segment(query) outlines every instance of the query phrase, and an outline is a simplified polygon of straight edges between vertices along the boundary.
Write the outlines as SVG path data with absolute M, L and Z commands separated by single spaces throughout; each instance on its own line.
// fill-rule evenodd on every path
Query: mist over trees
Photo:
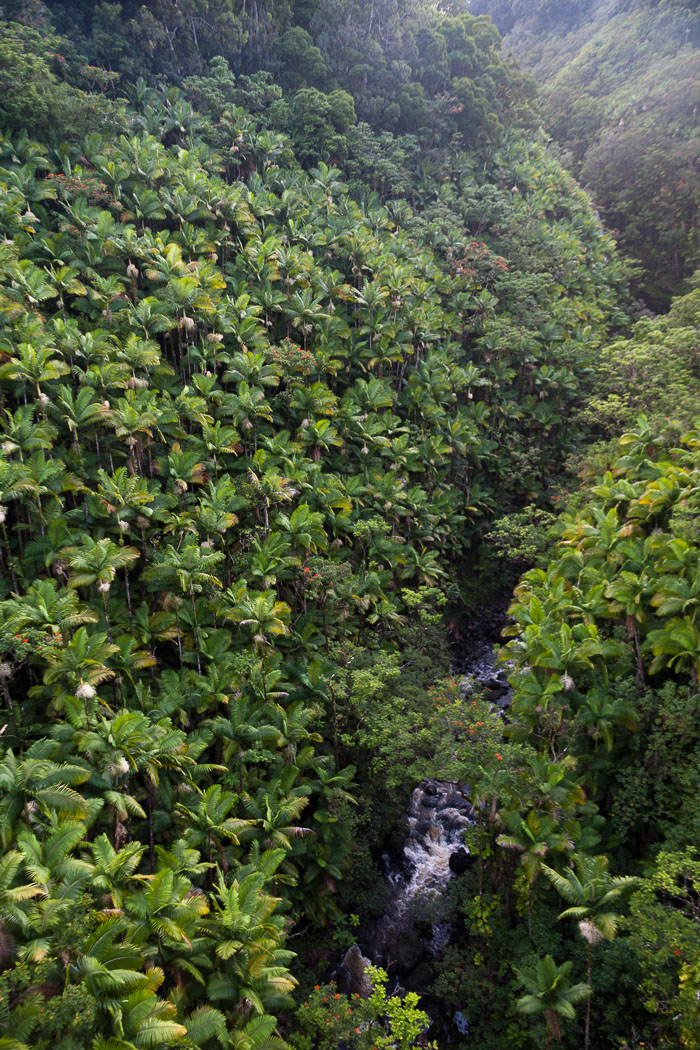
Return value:
M 525 69 L 531 70 L 540 85 L 544 125 L 563 149 L 562 160 L 591 192 L 608 226 L 614 230 L 624 251 L 643 266 L 634 285 L 655 309 L 666 309 L 671 295 L 679 293 L 698 264 L 698 199 L 700 180 L 700 135 L 698 124 L 700 61 L 700 17 L 696 5 L 680 0 L 653 3 L 642 0 L 635 2 L 540 3 L 475 0 L 469 10 L 489 14 L 504 35 L 504 51 L 513 51 Z

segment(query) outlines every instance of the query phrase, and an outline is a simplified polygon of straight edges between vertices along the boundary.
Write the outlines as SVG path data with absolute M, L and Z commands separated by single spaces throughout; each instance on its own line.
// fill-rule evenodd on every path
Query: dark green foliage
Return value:
M 661 1047 L 695 1035 L 696 966 L 658 948 L 664 936 L 691 959 L 696 859 L 681 850 L 697 829 L 696 639 L 697 435 L 665 449 L 692 414 L 693 351 L 695 298 L 602 350 L 625 319 L 624 268 L 584 195 L 532 131 L 532 82 L 501 58 L 494 26 L 453 4 L 184 2 L 32 5 L 23 0 L 2 7 L 3 73 L 25 91 L 3 94 L 0 151 L 0 570 L 0 1030 L 15 1046 L 267 1050 L 349 1040 L 352 1045 L 427 1046 L 416 1001 L 387 998 L 380 974 L 368 1004 L 319 987 L 309 1014 L 292 1019 L 293 970 L 306 985 L 386 902 L 375 849 L 398 825 L 409 791 L 428 775 L 455 782 L 474 804 L 473 869 L 452 883 L 454 934 L 434 987 L 444 1010 L 464 1009 L 482 1046 L 539 1045 L 551 1034 L 598 1049 L 653 1031 Z M 490 587 L 546 556 L 552 508 L 566 495 L 566 469 L 587 435 L 607 437 L 653 399 L 658 409 L 625 437 L 621 458 L 563 526 L 567 550 L 524 578 L 513 607 L 515 700 L 507 721 L 450 675 L 443 611 L 459 600 L 459 585 L 486 565 Z M 645 981 L 645 1002 L 614 976 L 621 957 L 606 942 L 619 928 Z M 631 888 L 639 937 L 627 936 L 620 910 Z M 625 877 L 661 852 L 643 885 Z M 561 924 L 553 885 L 568 899 Z
M 645 413 L 657 438 L 674 441 L 693 424 L 700 402 L 700 366 L 697 349 L 700 320 L 700 290 L 696 289 L 688 295 L 674 300 L 668 314 L 658 318 L 640 320 L 629 339 L 617 339 L 604 348 L 596 363 L 596 389 L 586 408 L 587 418 L 608 438 L 634 425 L 639 414 Z
M 362 149 L 350 95 L 303 87 L 287 103 L 265 75 L 235 78 L 221 60 L 186 86 L 208 113 L 200 116 L 177 89 L 132 85 L 133 107 L 120 111 L 125 135 L 93 134 L 48 156 L 23 133 L 3 138 L 0 326 L 2 607 L 0 689 L 5 715 L 2 792 L 8 994 L 14 1008 L 35 1009 L 49 1041 L 73 1012 L 76 1042 L 120 1037 L 127 1047 L 230 1039 L 243 1048 L 281 1045 L 274 1031 L 294 984 L 283 939 L 285 924 L 332 923 L 355 835 L 388 828 L 412 783 L 436 769 L 444 776 L 513 775 L 513 757 L 493 719 L 453 697 L 445 713 L 426 689 L 446 657 L 439 641 L 444 584 L 495 505 L 495 487 L 504 484 L 521 500 L 524 482 L 508 473 L 514 422 L 546 400 L 529 394 L 530 361 L 522 361 L 520 388 L 505 386 L 485 341 L 505 325 L 495 291 L 508 303 L 522 279 L 549 317 L 560 316 L 567 349 L 601 342 L 618 300 L 598 268 L 610 246 L 574 186 L 565 226 L 540 221 L 541 200 L 501 189 L 475 241 L 470 219 L 494 193 L 465 153 L 458 169 L 442 159 L 451 236 L 432 236 L 435 176 L 426 171 L 414 204 L 353 201 L 338 169 L 321 161 L 306 174 L 295 164 L 288 139 L 262 123 L 288 105 L 292 137 L 307 162 L 331 150 Z M 502 184 L 529 170 L 558 196 L 565 177 L 540 147 L 520 143 L 494 163 Z M 558 244 L 565 254 L 585 241 L 592 264 L 569 271 L 570 303 L 543 275 Z M 533 230 L 520 273 L 497 250 L 508 240 L 503 204 Z M 532 422 L 560 465 L 568 448 L 563 419 Z M 412 181 L 410 148 L 394 142 L 395 179 Z M 374 803 L 370 787 L 379 775 L 394 786 L 396 797 Z M 400 665 L 414 676 L 399 700 L 391 684 Z M 93 975 L 105 965 L 123 974 L 106 990 Z M 352 820 L 352 761 L 363 804 Z M 560 356 L 559 332 L 541 344 L 548 359 Z M 311 136 L 307 117 L 315 106 L 321 122 Z M 500 406 L 522 400 L 516 414 Z M 82 934 L 66 942 L 74 921 Z

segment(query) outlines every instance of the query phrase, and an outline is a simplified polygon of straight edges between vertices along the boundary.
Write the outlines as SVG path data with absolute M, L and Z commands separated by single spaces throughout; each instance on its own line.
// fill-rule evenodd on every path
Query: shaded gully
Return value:
M 389 892 L 388 904 L 383 915 L 346 954 L 336 973 L 341 990 L 369 994 L 369 983 L 364 974 L 364 966 L 371 962 L 386 969 L 397 990 L 415 991 L 426 997 L 421 1004 L 435 1019 L 435 1028 L 455 1027 L 456 1032 L 468 1033 L 468 1021 L 460 1014 L 448 1019 L 440 1017 L 432 1007 L 428 990 L 435 976 L 434 964 L 449 941 L 451 916 L 446 888 L 451 878 L 466 871 L 473 861 L 463 841 L 465 828 L 476 820 L 469 798 L 469 786 L 465 783 L 449 783 L 428 778 L 413 790 L 404 818 L 405 828 L 402 851 L 393 855 L 382 853 L 382 863 Z M 462 688 L 465 694 L 475 691 L 483 692 L 492 703 L 503 710 L 511 700 L 505 670 L 496 664 L 495 648 L 505 621 L 504 612 L 483 620 L 462 638 L 456 638 L 453 673 L 462 674 Z

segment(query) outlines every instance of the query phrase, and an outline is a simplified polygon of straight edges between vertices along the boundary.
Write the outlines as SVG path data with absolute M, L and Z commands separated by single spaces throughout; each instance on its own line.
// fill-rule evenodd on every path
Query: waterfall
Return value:
M 372 955 L 398 977 L 410 977 L 427 955 L 438 956 L 449 938 L 449 919 L 446 908 L 445 888 L 457 865 L 453 857 L 467 858 L 468 854 L 463 844 L 463 830 L 474 820 L 467 785 L 442 782 L 430 779 L 423 782 L 413 791 L 406 814 L 407 834 L 399 866 L 393 866 L 385 856 L 386 877 L 391 887 L 391 896 L 384 914 L 372 931 L 369 947 Z
M 454 875 L 464 872 L 474 861 L 464 843 L 464 830 L 476 821 L 468 784 L 426 779 L 413 790 L 405 815 L 406 832 L 401 856 L 382 855 L 384 875 L 391 893 L 384 914 L 361 939 L 362 950 L 368 953 L 367 959 L 356 945 L 349 950 L 340 968 L 341 988 L 367 994 L 362 985 L 364 967 L 370 960 L 386 969 L 399 987 L 425 996 L 435 976 L 432 963 L 441 955 L 449 940 L 450 920 L 447 887 Z M 509 704 L 511 695 L 506 669 L 497 664 L 494 641 L 500 634 L 503 617 L 498 616 L 484 622 L 472 631 L 460 659 L 455 660 L 452 672 L 462 675 L 463 694 L 480 693 L 501 711 Z M 459 1010 L 448 1020 L 427 997 L 422 1004 L 444 1030 L 465 1035 L 469 1029 L 468 1018 Z

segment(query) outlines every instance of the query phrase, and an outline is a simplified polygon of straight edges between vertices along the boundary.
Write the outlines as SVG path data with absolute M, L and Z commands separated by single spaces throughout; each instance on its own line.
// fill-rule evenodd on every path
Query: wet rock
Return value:
M 413 971 L 422 960 L 427 947 L 420 934 L 414 927 L 398 931 L 393 943 L 387 946 L 388 954 L 389 971 L 392 976 L 404 977 Z
M 444 803 L 447 808 L 463 809 L 465 812 L 471 808 L 468 799 L 464 797 L 464 794 L 457 790 L 453 790 L 448 793 L 445 798 Z
M 454 1015 L 454 1023 L 459 1033 L 463 1035 L 467 1035 L 469 1031 L 469 1023 L 466 1017 L 462 1011 L 457 1011 Z
M 455 874 L 460 875 L 467 871 L 474 863 L 476 858 L 465 849 L 461 848 L 451 854 L 448 862 L 450 870 Z
M 364 956 L 357 945 L 353 945 L 345 954 L 338 968 L 337 975 L 337 982 L 339 990 L 349 995 L 358 994 L 363 998 L 369 998 L 372 992 L 372 986 L 365 969 L 372 961 Z
M 404 979 L 405 988 L 409 991 L 413 991 L 425 994 L 432 984 L 435 978 L 435 973 L 433 968 L 430 963 L 424 960 L 408 975 Z
M 473 809 L 466 795 L 468 785 L 430 780 L 423 781 L 411 794 L 403 826 L 405 835 L 401 857 L 383 856 L 385 876 L 391 893 L 385 913 L 368 933 L 366 947 L 371 958 L 386 968 L 392 977 L 404 978 L 422 963 L 440 955 L 449 936 L 449 902 L 446 886 L 454 874 L 449 865 L 449 857 L 462 846 L 464 830 L 474 819 Z

